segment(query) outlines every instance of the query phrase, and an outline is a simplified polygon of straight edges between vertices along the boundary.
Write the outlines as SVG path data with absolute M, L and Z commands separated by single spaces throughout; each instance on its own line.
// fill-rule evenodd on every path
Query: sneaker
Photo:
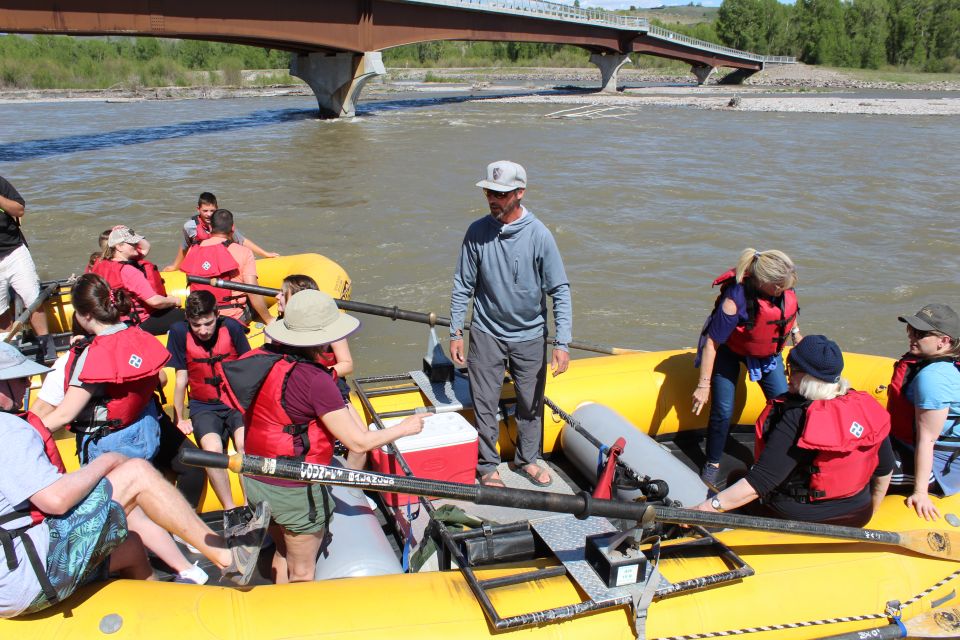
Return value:
M 254 516 L 253 511 L 246 505 L 223 511 L 223 533 L 224 537 L 232 537 L 241 533 L 244 528 L 251 520 Z
M 254 516 L 242 532 L 226 540 L 232 557 L 230 565 L 222 570 L 222 576 L 239 586 L 243 586 L 248 584 L 256 567 L 261 547 L 264 541 L 271 516 L 270 504 L 265 501 L 254 506 Z
M 178 583 L 203 585 L 208 581 L 209 577 L 207 573 L 195 563 L 191 567 L 178 573 L 173 582 Z
M 702 469 L 700 475 L 700 480 L 712 490 L 717 489 L 717 482 L 720 478 L 720 468 L 709 463 L 706 463 Z

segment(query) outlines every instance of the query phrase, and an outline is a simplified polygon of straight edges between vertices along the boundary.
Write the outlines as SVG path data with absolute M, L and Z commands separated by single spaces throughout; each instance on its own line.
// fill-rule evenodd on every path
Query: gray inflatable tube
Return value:
M 334 503 L 334 515 L 329 531 L 330 535 L 322 548 L 316 564 L 314 580 L 320 580 L 349 577 L 361 577 L 403 573 L 402 567 L 363 491 L 353 488 L 337 486 L 328 488 Z M 343 466 L 342 461 L 336 458 L 330 465 Z
M 682 506 L 692 506 L 700 503 L 706 498 L 707 488 L 696 472 L 677 459 L 663 446 L 647 435 L 641 432 L 625 418 L 608 407 L 594 403 L 584 403 L 572 415 L 585 429 L 606 446 L 612 446 L 619 437 L 625 437 L 626 446 L 620 459 L 638 474 L 666 481 L 669 487 L 669 498 L 680 502 Z M 595 446 L 568 424 L 564 424 L 561 433 L 561 446 L 565 455 L 585 478 L 595 483 L 597 478 L 598 451 Z M 642 494 L 638 490 L 628 491 L 618 490 L 616 498 L 630 500 Z

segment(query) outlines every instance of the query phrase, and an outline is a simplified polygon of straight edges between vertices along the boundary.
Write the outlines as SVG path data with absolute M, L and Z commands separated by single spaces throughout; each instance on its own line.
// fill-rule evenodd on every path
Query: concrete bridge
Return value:
M 397 46 L 435 40 L 503 41 L 567 44 L 582 47 L 591 53 L 591 60 L 601 71 L 601 91 L 616 91 L 617 71 L 629 61 L 628 54 L 636 52 L 687 62 L 701 85 L 717 66 L 734 68 L 722 81 L 737 84 L 770 63 L 793 63 L 793 58 L 764 56 L 720 46 L 650 25 L 647 20 L 594 9 L 584 9 L 538 0 L 275 0 L 271 2 L 260 0 L 0 0 L 0 32 L 82 35 L 114 35 L 198 39 L 267 47 L 295 52 L 289 72 L 307 82 L 316 95 L 322 115 L 352 117 L 361 88 L 370 78 L 385 73 L 380 51 Z

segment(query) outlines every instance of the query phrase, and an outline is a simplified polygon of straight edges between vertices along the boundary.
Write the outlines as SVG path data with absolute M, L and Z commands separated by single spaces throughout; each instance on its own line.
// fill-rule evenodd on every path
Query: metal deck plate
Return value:
M 592 517 L 582 520 L 570 515 L 563 515 L 549 518 L 531 521 L 531 525 L 565 567 L 569 574 L 584 591 L 589 598 L 600 604 L 616 604 L 632 602 L 635 597 L 639 599 L 645 584 L 645 580 L 632 585 L 613 588 L 608 588 L 585 559 L 584 552 L 585 538 L 590 535 L 612 532 L 617 530 L 606 518 Z M 669 581 L 661 577 L 658 589 L 670 585 Z M 652 570 L 648 564 L 647 576 Z
M 470 393 L 468 379 L 456 372 L 453 380 L 442 383 L 432 383 L 423 371 L 410 371 L 409 375 L 428 399 L 438 412 L 457 411 L 467 408 L 472 408 L 472 397 Z

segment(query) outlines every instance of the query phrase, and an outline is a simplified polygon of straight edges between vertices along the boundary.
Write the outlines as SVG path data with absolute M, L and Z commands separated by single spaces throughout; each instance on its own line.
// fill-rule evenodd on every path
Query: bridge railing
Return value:
M 661 39 L 683 43 L 707 51 L 765 63 L 782 64 L 796 63 L 796 58 L 781 56 L 765 56 L 720 45 L 651 25 L 648 19 L 622 15 L 601 9 L 589 9 L 543 0 L 400 0 L 408 2 L 526 15 L 534 17 L 585 23 L 606 27 L 635 30 Z
M 536 17 L 582 22 L 604 26 L 633 29 L 644 32 L 650 24 L 647 19 L 621 15 L 600 9 L 590 9 L 540 0 L 405 0 L 425 4 L 452 6 L 460 8 L 470 8 L 526 14 Z
M 796 58 L 785 56 L 770 56 L 757 54 L 724 46 L 714 43 L 698 39 L 653 25 L 648 28 L 648 34 L 666 40 L 679 42 L 716 53 L 727 54 L 737 57 L 765 63 L 778 64 L 789 64 L 796 63 Z

